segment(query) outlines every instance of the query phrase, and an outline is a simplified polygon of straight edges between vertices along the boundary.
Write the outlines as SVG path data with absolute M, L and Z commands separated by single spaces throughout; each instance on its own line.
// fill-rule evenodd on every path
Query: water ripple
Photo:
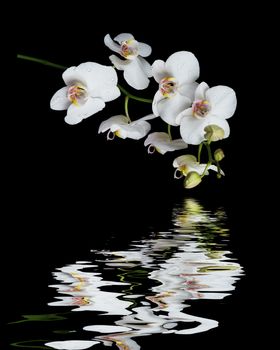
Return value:
M 81 341 L 80 346 L 92 346 L 96 344 L 107 346 L 116 345 L 119 349 L 136 350 L 141 348 L 133 338 L 155 334 L 193 334 L 207 331 L 218 326 L 218 321 L 193 315 L 191 309 L 193 300 L 220 300 L 231 294 L 235 287 L 235 282 L 244 274 L 241 267 L 228 249 L 229 233 L 225 211 L 221 207 L 215 211 L 205 210 L 199 202 L 193 199 L 186 199 L 183 204 L 174 209 L 172 228 L 163 232 L 151 232 L 147 238 L 137 241 L 132 241 L 127 249 L 116 251 L 108 249 L 100 251 L 92 250 L 92 261 L 80 261 L 57 269 L 52 275 L 57 282 L 49 287 L 56 288 L 58 295 L 49 305 L 55 307 L 61 306 L 70 307 L 72 311 L 90 311 L 95 313 L 95 323 L 82 327 L 85 333 L 91 332 L 93 341 L 88 343 Z M 62 342 L 48 342 L 46 346 L 62 349 L 74 349 L 71 344 L 79 350 L 79 341 L 68 341 Z M 97 321 L 100 316 L 104 323 L 104 315 L 108 316 L 105 325 Z

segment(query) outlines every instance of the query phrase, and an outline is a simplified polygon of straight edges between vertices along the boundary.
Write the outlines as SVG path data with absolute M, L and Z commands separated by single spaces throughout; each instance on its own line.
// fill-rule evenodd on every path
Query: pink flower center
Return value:
M 76 105 L 83 104 L 88 96 L 86 88 L 80 84 L 76 84 L 69 87 L 67 96 L 68 98 L 71 102 L 72 103 Z
M 121 55 L 127 59 L 133 59 L 138 56 L 138 44 L 136 40 L 132 39 L 128 40 L 121 43 Z
M 177 83 L 175 78 L 173 77 L 165 77 L 160 81 L 159 88 L 160 91 L 164 97 L 170 97 L 176 94 L 177 87 Z
M 194 102 L 192 106 L 193 114 L 193 116 L 199 118 L 203 118 L 206 116 L 210 109 L 210 105 L 208 101 L 206 100 L 198 100 Z

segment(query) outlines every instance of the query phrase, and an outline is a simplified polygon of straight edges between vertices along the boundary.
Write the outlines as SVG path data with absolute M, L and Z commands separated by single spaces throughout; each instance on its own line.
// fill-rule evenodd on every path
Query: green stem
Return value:
M 203 172 L 201 176 L 202 179 L 206 174 L 207 170 L 211 164 L 211 163 L 209 160 L 208 163 L 207 163 Z
M 170 123 L 169 125 L 168 123 L 168 133 L 170 140 L 172 140 L 171 127 Z
M 201 177 L 202 178 L 204 177 L 207 171 L 207 170 L 209 167 L 213 162 L 213 158 L 211 149 L 210 144 L 210 142 L 204 142 L 204 145 L 206 145 L 208 156 L 208 161 L 202 174 Z
M 129 121 L 130 123 L 131 121 L 128 111 L 128 102 L 130 97 L 128 96 L 126 96 L 125 99 L 125 114 Z
M 55 68 L 62 69 L 64 70 L 68 68 L 68 67 L 53 63 L 46 60 L 41 59 L 33 57 L 20 54 L 17 54 L 17 58 L 38 63 L 44 65 L 49 66 Z
M 221 169 L 219 161 L 215 161 L 218 171 L 218 176 L 220 179 L 221 175 Z
M 34 62 L 47 66 L 59 69 L 63 69 L 64 70 L 68 68 L 68 67 L 61 65 L 42 59 L 37 58 L 35 57 L 19 54 L 17 54 L 17 58 L 20 59 Z M 129 97 L 130 98 L 141 102 L 148 103 L 152 103 L 153 101 L 152 99 L 148 99 L 140 97 L 134 95 L 129 92 L 119 84 L 118 85 L 118 86 L 122 93 Z
M 133 95 L 130 93 L 124 88 L 119 84 L 118 83 L 118 88 L 120 89 L 122 93 L 126 95 L 128 97 L 135 100 L 146 103 L 152 103 L 153 101 L 154 100 L 150 99 L 143 98 Z
M 201 159 L 201 152 L 203 147 L 203 143 L 204 142 L 200 143 L 198 150 L 198 163 L 200 163 Z
M 208 160 L 211 164 L 213 162 L 213 158 L 211 149 L 210 144 L 210 142 L 204 142 L 204 143 L 206 146 L 208 154 Z

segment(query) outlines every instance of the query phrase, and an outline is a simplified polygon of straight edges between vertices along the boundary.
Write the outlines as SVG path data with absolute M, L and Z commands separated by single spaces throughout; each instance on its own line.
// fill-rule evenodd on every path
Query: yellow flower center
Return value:
M 67 96 L 71 103 L 78 105 L 83 104 L 86 100 L 88 96 L 88 94 L 86 88 L 82 85 L 77 83 L 73 85 L 72 85 L 69 87 Z
M 173 77 L 165 77 L 160 81 L 159 88 L 160 91 L 164 97 L 171 97 L 176 94 L 177 87 L 177 83 L 175 78 Z
M 210 105 L 209 101 L 205 100 L 198 100 L 194 102 L 192 108 L 194 118 L 195 117 L 200 118 L 204 118 L 208 113 L 210 109 Z
M 182 164 L 184 165 L 179 166 L 179 168 L 178 168 L 185 177 L 189 171 L 189 169 L 186 164 Z
M 121 43 L 121 55 L 127 59 L 133 59 L 138 56 L 138 44 L 136 40 L 132 39 L 128 40 Z

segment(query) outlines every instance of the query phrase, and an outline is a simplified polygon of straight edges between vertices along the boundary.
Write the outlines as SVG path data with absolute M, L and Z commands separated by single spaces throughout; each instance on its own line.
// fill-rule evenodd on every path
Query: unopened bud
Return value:
M 220 140 L 224 138 L 224 134 L 225 134 L 223 129 L 216 125 L 209 125 L 204 128 L 205 134 L 204 136 L 206 140 L 211 141 L 216 141 Z
M 202 180 L 200 175 L 196 172 L 192 171 L 193 172 L 189 172 L 185 178 L 184 183 L 184 187 L 188 189 L 190 189 L 197 186 Z
M 214 159 L 219 162 L 225 157 L 225 155 L 222 149 L 218 148 L 220 149 L 215 150 L 214 155 Z

